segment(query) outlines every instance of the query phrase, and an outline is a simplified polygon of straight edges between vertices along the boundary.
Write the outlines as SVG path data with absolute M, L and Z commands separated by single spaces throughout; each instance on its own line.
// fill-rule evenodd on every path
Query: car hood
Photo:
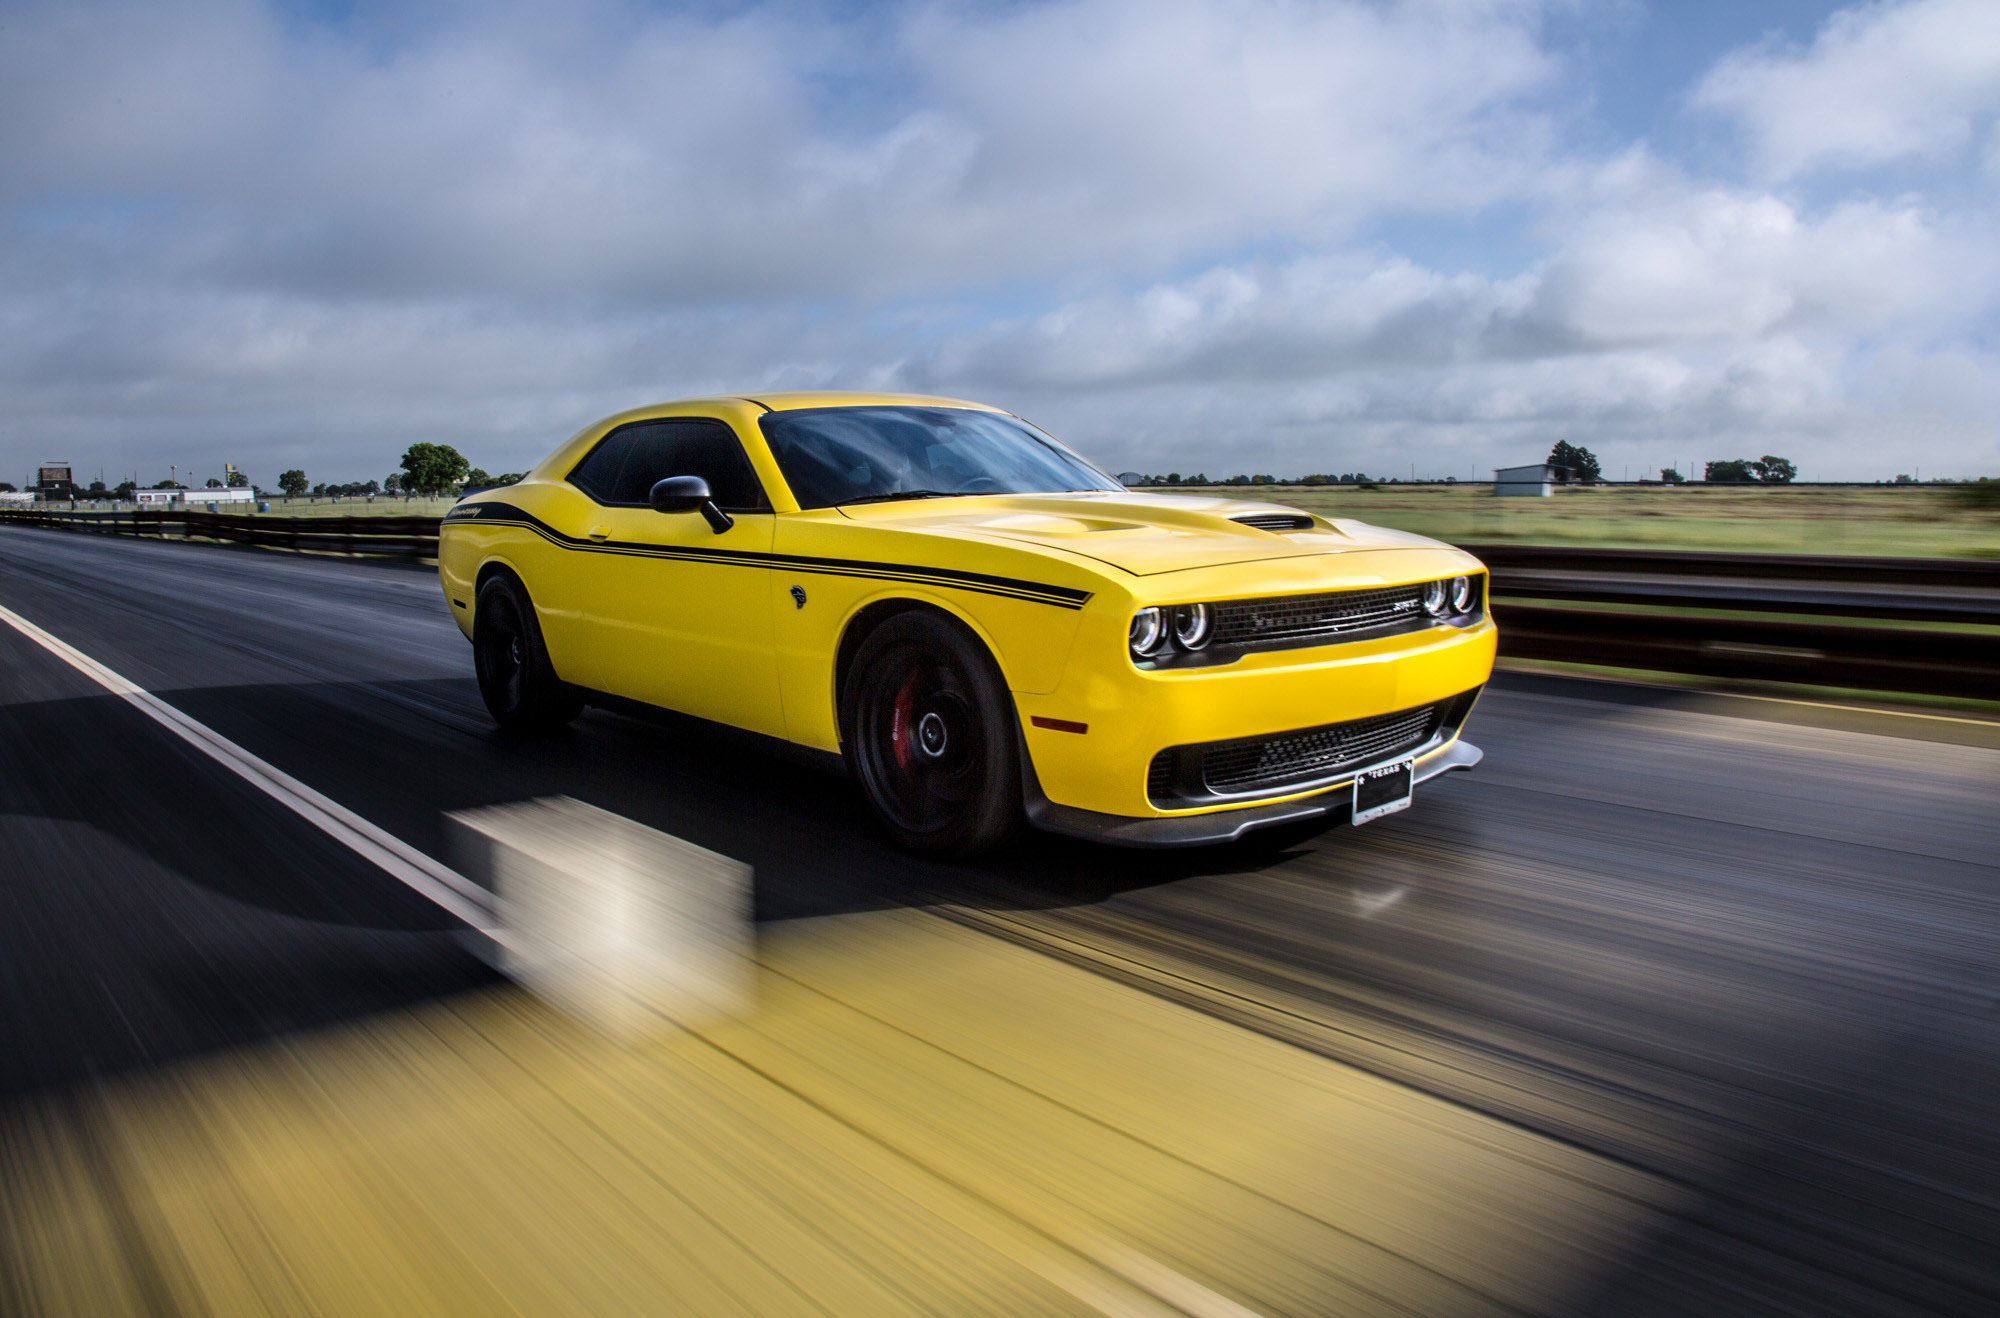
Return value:
M 1368 550 L 1435 547 L 1436 541 L 1347 519 L 1328 519 L 1298 509 L 1263 501 L 1112 492 L 1080 492 L 1067 494 L 991 495 L 859 505 L 839 510 L 857 522 L 970 539 L 1038 546 L 1097 561 L 1137 576 L 1241 563 Z M 1240 519 L 1288 516 L 1309 521 L 1302 529 L 1271 530 L 1243 523 Z

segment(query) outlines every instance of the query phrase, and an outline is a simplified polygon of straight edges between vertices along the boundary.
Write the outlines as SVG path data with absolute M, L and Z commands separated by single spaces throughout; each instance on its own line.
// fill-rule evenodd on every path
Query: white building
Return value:
M 1506 468 L 1495 470 L 1494 494 L 1498 496 L 1536 496 L 1547 497 L 1552 495 L 1552 487 L 1557 475 L 1557 469 L 1546 463 Z
M 254 504 L 257 492 L 248 487 L 225 488 L 181 489 L 168 488 L 134 490 L 134 500 L 140 507 L 171 508 L 180 504 L 199 505 L 210 503 L 221 505 Z

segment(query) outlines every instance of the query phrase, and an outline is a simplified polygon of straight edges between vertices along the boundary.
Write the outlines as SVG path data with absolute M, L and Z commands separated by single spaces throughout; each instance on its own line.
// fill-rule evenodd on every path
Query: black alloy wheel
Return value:
M 476 674 L 481 695 L 494 720 L 504 728 L 528 730 L 552 728 L 568 722 L 580 712 L 582 701 L 556 677 L 543 645 L 534 611 L 520 587 L 511 578 L 495 575 L 479 588 L 475 606 L 473 636 Z
M 962 856 L 994 848 L 1015 829 L 1022 812 L 1017 736 L 1011 700 L 994 664 L 978 641 L 956 622 L 928 611 L 911 611 L 885 621 L 863 643 L 843 683 L 842 718 L 845 752 L 878 819 L 901 846 L 927 855 Z

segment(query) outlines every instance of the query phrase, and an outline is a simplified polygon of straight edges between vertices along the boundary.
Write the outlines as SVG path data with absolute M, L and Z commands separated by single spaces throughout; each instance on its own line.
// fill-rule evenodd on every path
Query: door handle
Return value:
M 600 542 L 608 539 L 611 533 L 610 528 L 600 526 L 591 528 L 587 533 L 589 539 Z

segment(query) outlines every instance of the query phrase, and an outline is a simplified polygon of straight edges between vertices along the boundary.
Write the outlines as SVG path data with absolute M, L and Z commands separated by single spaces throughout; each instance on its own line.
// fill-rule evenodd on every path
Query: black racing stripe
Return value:
M 778 568 L 810 573 L 902 581 L 1018 599 L 1078 610 L 1093 596 L 1091 592 L 1013 578 L 942 568 L 693 546 L 673 546 L 614 541 L 597 541 L 566 535 L 516 505 L 496 502 L 457 506 L 446 515 L 445 525 L 463 525 L 473 522 L 526 528 L 563 548 L 575 551 L 708 562 L 717 565 Z

